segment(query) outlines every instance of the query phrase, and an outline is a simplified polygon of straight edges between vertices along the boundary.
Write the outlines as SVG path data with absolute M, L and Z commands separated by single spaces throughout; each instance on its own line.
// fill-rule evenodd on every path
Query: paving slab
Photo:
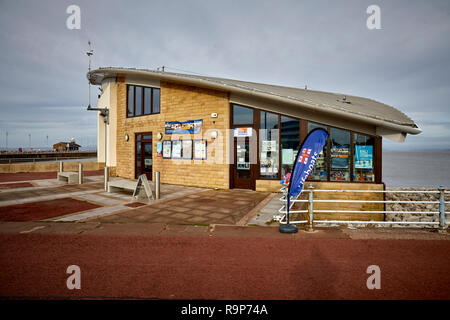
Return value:
M 163 223 L 155 223 L 149 224 L 135 223 L 119 224 L 107 223 L 103 223 L 95 228 L 86 231 L 85 234 L 94 235 L 112 235 L 110 234 L 119 235 L 156 235 L 161 233 L 164 229 L 166 225 Z
M 108 214 L 112 214 L 112 213 L 129 209 L 129 207 L 123 206 L 116 206 L 112 207 L 104 207 L 92 210 L 78 214 L 67 216 L 60 218 L 52 219 L 52 221 L 63 222 L 72 222 L 84 220 L 94 218 Z

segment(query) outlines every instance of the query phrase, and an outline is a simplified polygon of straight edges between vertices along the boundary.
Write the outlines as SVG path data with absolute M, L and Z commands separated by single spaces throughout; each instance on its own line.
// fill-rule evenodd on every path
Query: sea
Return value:
M 443 185 L 446 189 L 450 189 L 450 151 L 442 152 L 432 152 L 428 151 L 420 152 L 407 152 L 383 151 L 382 162 L 382 179 L 387 187 L 412 187 L 417 188 L 421 187 L 432 188 L 438 188 Z

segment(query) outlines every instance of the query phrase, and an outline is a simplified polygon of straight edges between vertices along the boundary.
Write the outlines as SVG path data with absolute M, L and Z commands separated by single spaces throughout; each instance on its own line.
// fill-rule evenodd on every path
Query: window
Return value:
M 151 112 L 151 99 L 152 97 L 151 88 L 145 88 L 144 91 L 144 114 L 150 114 Z M 159 110 L 158 111 L 159 113 Z
M 253 109 L 241 106 L 235 105 L 233 105 L 233 123 L 234 125 L 247 124 L 253 124 Z
M 127 96 L 127 117 L 133 117 L 158 113 L 160 112 L 160 89 L 156 88 L 145 87 L 132 85 L 128 85 Z
M 142 115 L 142 107 L 143 103 L 142 102 L 143 88 L 139 86 L 136 86 L 135 89 L 135 116 L 139 116 Z
M 128 96 L 127 105 L 128 103 L 127 112 L 127 117 L 132 117 L 134 113 L 134 86 L 130 85 L 128 87 Z
M 160 89 L 153 88 L 155 89 L 152 90 L 153 94 L 153 113 L 159 113 L 160 111 Z
M 375 182 L 374 167 L 373 159 L 374 143 L 374 138 L 360 134 L 354 133 L 353 149 L 354 154 L 353 177 L 354 182 Z
M 350 132 L 343 130 L 335 128 L 330 128 L 330 139 L 331 143 L 330 150 L 331 161 L 330 180 L 333 181 L 350 181 Z
M 281 116 L 281 161 L 282 165 L 281 172 L 281 176 L 284 177 L 288 172 L 292 172 L 293 166 L 298 150 L 300 142 L 300 120 L 284 116 Z
M 314 168 L 312 172 L 309 176 L 308 179 L 313 180 L 327 180 L 327 170 L 328 166 L 327 157 L 327 145 L 325 145 L 322 151 L 321 151 L 317 160 Z M 314 129 L 317 128 L 321 128 L 328 132 L 328 130 L 327 126 L 322 125 L 310 122 L 308 122 L 308 132 L 310 132 Z
M 259 136 L 260 146 L 260 176 L 267 178 L 278 178 L 279 158 L 279 136 L 278 115 L 272 113 L 261 111 L 260 114 L 260 132 Z

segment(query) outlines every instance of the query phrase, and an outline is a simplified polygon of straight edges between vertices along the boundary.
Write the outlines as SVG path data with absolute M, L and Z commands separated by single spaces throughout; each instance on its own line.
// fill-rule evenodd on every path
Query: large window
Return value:
M 350 132 L 348 131 L 335 128 L 330 128 L 330 139 L 331 143 L 330 150 L 331 161 L 330 180 L 333 181 L 350 181 Z
M 128 85 L 127 94 L 127 117 L 132 117 L 146 115 L 154 114 L 160 112 L 160 89 L 156 88 L 145 87 L 132 85 Z
M 328 166 L 327 157 L 327 145 L 325 145 L 323 149 L 320 153 L 315 165 L 315 166 L 308 178 L 310 180 L 322 180 L 326 181 L 327 179 L 327 170 Z M 328 130 L 327 126 L 322 125 L 310 122 L 308 122 L 308 133 L 312 131 L 313 129 L 317 128 L 321 128 L 328 132 Z
M 241 106 L 235 105 L 233 105 L 233 124 L 235 125 L 248 124 L 253 124 L 253 109 Z
M 292 170 L 296 155 L 297 155 L 300 141 L 300 120 L 296 119 L 285 116 L 281 116 L 281 158 L 282 164 L 281 173 L 281 177 L 284 177 L 288 172 L 292 172 Z
M 266 178 L 278 178 L 279 158 L 279 136 L 278 115 L 272 113 L 261 111 L 260 114 L 260 132 L 259 136 L 260 146 L 260 176 Z
M 353 175 L 353 180 L 356 182 L 375 182 L 373 154 L 374 156 L 374 138 L 360 134 L 355 133 L 353 143 L 354 156 Z

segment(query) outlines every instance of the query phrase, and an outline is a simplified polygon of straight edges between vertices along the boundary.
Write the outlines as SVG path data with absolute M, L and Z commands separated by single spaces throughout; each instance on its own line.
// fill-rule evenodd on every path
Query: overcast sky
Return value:
M 155 69 L 163 65 L 206 75 L 304 88 L 306 83 L 310 89 L 351 94 L 374 99 L 393 106 L 410 116 L 423 130 L 423 134 L 407 137 L 406 143 L 395 143 L 384 139 L 384 148 L 393 150 L 450 149 L 450 4 L 449 0 L 437 1 L 261 1 L 208 1 L 10 1 L 0 0 L 0 149 L 5 147 L 7 130 L 9 147 L 28 147 L 30 133 L 32 147 L 45 147 L 49 135 L 49 145 L 73 137 L 83 145 L 96 144 L 96 112 L 87 112 L 87 42 L 90 38 L 94 47 L 93 67 L 117 66 Z M 67 6 L 75 4 L 81 8 L 81 30 L 70 30 L 66 28 Z M 377 4 L 381 10 L 381 30 L 369 30 L 366 25 L 367 6 Z M 93 95 L 99 92 L 94 88 Z

